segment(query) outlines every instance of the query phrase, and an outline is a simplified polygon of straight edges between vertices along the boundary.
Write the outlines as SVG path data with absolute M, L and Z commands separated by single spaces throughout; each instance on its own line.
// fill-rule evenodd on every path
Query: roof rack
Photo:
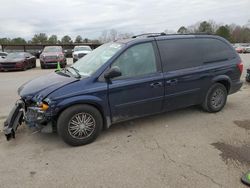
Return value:
M 132 38 L 142 37 L 146 36 L 144 37 L 153 37 L 164 36 L 179 35 L 212 35 L 214 34 L 203 32 L 193 33 L 179 34 L 181 33 L 167 34 L 163 32 L 161 33 L 146 33 L 138 35 L 132 36 Z
M 163 32 L 161 33 L 146 33 L 138 35 L 132 36 L 132 38 L 143 37 L 143 36 L 147 37 L 151 37 L 164 36 L 167 34 Z

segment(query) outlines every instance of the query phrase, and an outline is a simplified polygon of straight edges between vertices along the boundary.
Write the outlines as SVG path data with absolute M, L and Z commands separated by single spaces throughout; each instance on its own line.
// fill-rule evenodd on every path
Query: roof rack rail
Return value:
M 160 36 L 164 36 L 167 34 L 163 32 L 159 33 L 146 33 L 138 35 L 132 36 L 132 38 L 143 37 L 143 36 L 148 37 L 153 37 Z
M 179 33 L 167 34 L 163 32 L 159 33 L 146 33 L 138 35 L 132 36 L 132 38 L 143 37 L 155 37 L 164 36 L 179 35 L 214 35 L 211 33 L 202 32 L 192 33 L 187 33 L 183 34 Z

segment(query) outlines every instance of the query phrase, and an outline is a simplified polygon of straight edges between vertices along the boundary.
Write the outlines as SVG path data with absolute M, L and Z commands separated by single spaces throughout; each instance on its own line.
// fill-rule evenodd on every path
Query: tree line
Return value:
M 177 33 L 181 34 L 198 33 L 202 33 L 213 34 L 218 35 L 226 39 L 232 43 L 250 43 L 250 30 L 249 25 L 250 27 L 250 22 L 244 26 L 233 24 L 228 25 L 218 24 L 216 22 L 209 20 L 211 21 L 205 21 L 188 26 L 187 27 L 183 26 L 182 26 L 178 29 Z
M 89 43 L 91 42 L 96 43 L 100 42 L 97 40 L 91 40 L 87 38 L 85 38 L 83 39 L 79 34 L 74 40 L 68 35 L 63 36 L 60 40 L 59 40 L 57 35 L 46 36 L 48 35 L 44 33 L 40 33 L 34 35 L 31 40 L 26 41 L 24 38 L 19 37 L 11 39 L 12 38 L 0 38 L 0 44 L 21 44 L 64 44 L 83 43 Z
M 171 31 L 165 30 L 166 33 L 177 33 L 181 34 L 200 33 L 214 34 L 223 37 L 232 43 L 250 43 L 250 22 L 243 26 L 232 24 L 229 25 L 219 24 L 214 21 L 210 20 L 211 21 L 205 21 L 201 22 L 188 26 L 182 26 L 176 31 Z M 114 29 L 112 29 L 103 31 L 98 39 L 93 40 L 87 39 L 89 38 L 84 38 L 80 35 L 76 36 L 75 41 L 68 35 L 64 36 L 59 40 L 57 35 L 52 35 L 48 36 L 46 33 L 42 33 L 36 34 L 30 40 L 26 40 L 20 37 L 14 38 L 0 38 L 0 44 L 65 44 L 82 43 L 86 43 L 90 42 L 95 43 L 103 43 L 120 39 L 124 39 L 132 37 L 135 34 L 131 33 L 121 33 Z

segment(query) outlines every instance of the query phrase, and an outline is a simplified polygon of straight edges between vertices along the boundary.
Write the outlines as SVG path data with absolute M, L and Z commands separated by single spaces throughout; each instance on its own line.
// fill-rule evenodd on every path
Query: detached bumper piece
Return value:
M 18 100 L 15 105 L 12 109 L 7 119 L 4 123 L 4 128 L 3 130 L 7 140 L 8 142 L 11 138 L 15 138 L 15 133 L 19 125 L 21 125 L 23 121 L 25 106 L 24 102 L 22 100 Z
M 247 69 L 246 81 L 249 82 L 250 82 L 250 69 Z

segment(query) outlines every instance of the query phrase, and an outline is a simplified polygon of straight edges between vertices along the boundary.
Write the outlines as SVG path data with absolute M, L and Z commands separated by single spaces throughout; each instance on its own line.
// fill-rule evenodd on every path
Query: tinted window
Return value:
M 170 71 L 187 68 L 198 66 L 202 64 L 202 58 L 200 54 L 200 51 L 198 47 L 198 41 L 194 39 L 174 39 L 172 40 L 168 40 L 158 41 L 158 43 L 163 62 L 163 67 L 164 71 Z
M 203 58 L 203 63 L 209 63 L 231 59 L 236 56 L 235 55 L 235 54 L 230 46 L 224 42 L 217 39 L 208 39 L 203 38 L 205 39 L 198 39 L 200 42 L 200 49 L 202 50 Z
M 148 74 L 157 72 L 156 61 L 155 55 L 152 43 L 143 43 L 145 44 L 140 44 L 132 47 L 128 49 L 116 60 L 112 66 L 118 66 L 122 72 L 122 76 L 118 78 L 125 77 L 134 77 Z

